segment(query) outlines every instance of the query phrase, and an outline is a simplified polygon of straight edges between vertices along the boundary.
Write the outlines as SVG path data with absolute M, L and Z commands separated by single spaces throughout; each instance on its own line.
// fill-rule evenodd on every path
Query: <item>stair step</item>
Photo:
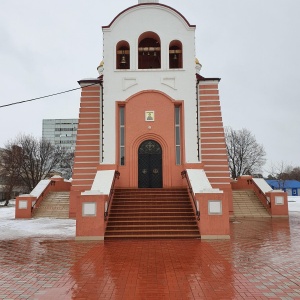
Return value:
M 199 238 L 200 234 L 188 193 L 187 189 L 116 189 L 113 197 L 105 235 L 105 239 L 122 238 Z
M 233 200 L 234 216 L 237 217 L 270 217 L 269 213 L 260 201 L 258 197 L 256 195 L 254 191 L 250 190 L 240 190 L 236 191 L 233 191 Z
M 155 222 L 159 223 L 172 222 L 177 222 L 175 223 L 184 222 L 194 222 L 194 216 L 186 216 L 182 217 L 174 216 L 161 216 L 157 217 L 149 216 L 140 216 L 138 217 L 133 218 L 123 217 L 115 217 L 109 218 L 109 222 L 135 222 Z
M 162 221 L 157 219 L 149 220 L 121 220 L 117 219 L 119 220 L 110 220 L 110 226 L 121 225 L 135 225 L 154 224 L 152 225 L 162 224 Z M 184 224 L 182 225 L 192 224 L 196 224 L 195 220 L 189 220 L 191 219 L 184 220 L 180 220 L 176 219 L 176 223 L 174 220 L 164 220 L 164 225 L 168 224 L 173 225 L 179 225 Z
M 189 198 L 185 195 L 180 196 L 176 195 L 177 196 L 171 195 L 167 195 L 163 196 L 163 195 L 152 196 L 136 195 L 131 197 L 130 195 L 125 195 L 127 196 L 117 196 L 119 197 L 114 196 L 114 200 L 117 201 L 133 201 L 131 202 L 138 201 L 146 202 L 149 201 L 184 201 Z
M 198 227 L 196 226 L 189 226 L 191 227 L 186 226 L 178 227 L 174 225 L 172 226 L 155 226 L 157 227 L 149 226 L 142 226 L 144 227 L 133 226 L 119 227 L 114 227 L 116 226 L 109 227 L 106 229 L 106 233 L 115 232 L 113 233 L 120 232 L 127 232 L 127 233 L 132 231 L 135 232 L 145 231 L 150 232 L 162 231 L 165 232 L 169 231 L 173 232 L 186 231 L 194 231 L 198 232 Z
M 142 207 L 121 207 L 115 208 L 115 207 L 111 209 L 111 213 L 119 213 L 123 212 L 125 213 L 130 212 L 133 214 L 141 212 L 144 213 L 144 212 L 151 213 L 151 212 L 156 213 L 166 213 L 181 212 L 179 213 L 188 212 L 193 212 L 192 208 L 171 207 L 148 207 L 144 206 Z
M 69 192 L 50 192 L 47 196 L 42 202 L 39 207 L 35 208 L 33 211 L 33 218 L 55 218 L 64 219 L 69 218 Z
M 130 235 L 126 234 L 118 235 L 108 235 L 110 234 L 105 235 L 105 240 L 124 239 L 191 239 L 191 238 L 195 239 L 199 239 L 201 238 L 199 234 L 200 233 L 194 234 L 180 234 L 176 235 L 172 234 L 155 234 L 151 235 L 147 234 L 134 234 Z
M 131 208 L 135 207 L 140 208 L 146 207 L 157 208 L 173 208 L 171 207 L 178 208 L 189 208 L 190 206 L 186 203 L 156 203 L 158 202 L 148 203 L 148 202 L 133 204 L 135 203 L 127 203 L 121 204 L 123 203 L 116 202 L 114 205 L 115 208 Z
M 132 219 L 132 218 L 137 217 L 179 217 L 192 217 L 194 216 L 193 212 L 175 212 L 171 213 L 159 212 L 137 212 L 134 214 L 131 212 L 123 213 L 125 212 L 119 213 L 112 213 L 114 212 L 110 213 L 110 217 L 124 217 Z
M 138 234 L 141 235 L 146 235 L 146 234 L 150 236 L 158 234 L 161 235 L 176 235 L 181 234 L 188 235 L 193 234 L 191 235 L 198 234 L 199 236 L 199 232 L 196 228 L 196 230 L 165 230 L 167 229 L 161 230 L 150 229 L 148 230 L 119 230 L 107 231 L 107 235 L 112 235 L 116 236 L 121 235 L 125 235 L 123 234 L 129 235 L 133 234 L 134 235 Z

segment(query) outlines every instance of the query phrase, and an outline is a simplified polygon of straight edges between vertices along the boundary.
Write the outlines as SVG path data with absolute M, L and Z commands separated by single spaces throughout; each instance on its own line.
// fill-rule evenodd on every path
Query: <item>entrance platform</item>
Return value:
M 237 219 L 230 224 L 231 240 L 206 241 L 196 240 L 132 240 L 89 242 L 79 242 L 63 239 L 53 239 L 42 237 L 6 240 L 0 241 L 1 254 L 0 259 L 0 299 L 159 299 L 300 299 L 300 212 L 290 213 L 290 218 L 267 218 Z

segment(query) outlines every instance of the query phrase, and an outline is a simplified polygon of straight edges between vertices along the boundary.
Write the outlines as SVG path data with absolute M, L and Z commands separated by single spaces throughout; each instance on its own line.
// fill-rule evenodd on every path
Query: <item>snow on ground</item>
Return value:
M 54 238 L 66 238 L 73 239 L 75 236 L 75 231 L 76 221 L 72 219 L 52 219 L 48 218 L 30 219 L 15 219 L 15 208 L 14 201 L 11 201 L 8 207 L 0 205 L 0 240 L 5 240 L 23 238 L 33 237 Z M 290 212 L 300 212 L 300 196 L 288 196 L 288 206 Z
M 288 199 L 288 207 L 290 212 L 300 212 L 300 196 L 289 196 Z
M 15 205 L 11 201 L 9 205 L 10 206 L 6 207 L 0 205 L 0 240 L 16 239 L 21 238 L 35 237 L 56 238 L 71 238 L 71 239 L 75 237 L 75 219 L 52 219 L 48 218 L 30 219 L 15 219 Z

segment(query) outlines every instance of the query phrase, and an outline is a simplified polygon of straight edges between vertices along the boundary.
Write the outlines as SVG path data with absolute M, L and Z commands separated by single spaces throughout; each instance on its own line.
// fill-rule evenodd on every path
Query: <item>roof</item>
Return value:
M 142 3 L 129 7 L 121 12 L 114 18 L 110 24 L 106 26 L 102 26 L 102 28 L 110 28 L 115 21 L 123 14 L 128 11 L 137 7 L 140 7 L 148 5 L 154 6 L 161 7 L 169 9 L 173 11 L 181 17 L 189 27 L 196 27 L 196 25 L 191 25 L 183 15 L 175 9 L 169 6 L 163 4 L 151 2 L 147 3 Z
M 199 81 L 209 81 L 214 80 L 219 81 L 222 79 L 220 78 L 206 78 L 199 74 L 196 74 L 196 79 Z
M 266 180 L 267 183 L 274 189 L 282 188 L 282 187 L 286 189 L 299 188 L 300 188 L 300 182 L 296 180 L 287 180 L 283 181 L 277 180 Z
M 93 85 L 100 84 L 103 82 L 103 75 L 102 75 L 97 78 L 83 79 L 78 81 L 79 85 L 84 84 L 89 84 Z

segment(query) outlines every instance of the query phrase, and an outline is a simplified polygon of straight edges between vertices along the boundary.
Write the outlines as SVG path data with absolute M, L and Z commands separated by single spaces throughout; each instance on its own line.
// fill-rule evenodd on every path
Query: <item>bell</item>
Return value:
M 121 59 L 120 65 L 121 64 L 123 65 L 127 63 L 126 60 L 125 55 L 123 55 Z

